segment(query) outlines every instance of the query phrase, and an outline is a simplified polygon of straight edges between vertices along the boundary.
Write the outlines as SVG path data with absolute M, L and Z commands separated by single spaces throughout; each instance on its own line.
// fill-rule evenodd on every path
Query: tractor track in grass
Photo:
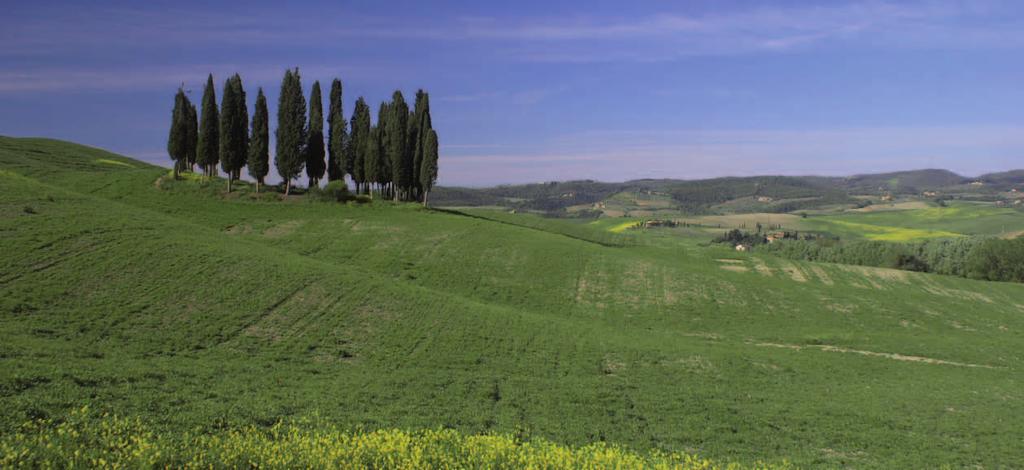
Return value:
M 878 357 L 907 362 L 915 362 L 940 365 L 948 365 L 972 368 L 999 369 L 1004 367 L 981 364 L 966 363 L 932 358 L 921 356 L 905 355 L 897 353 L 890 353 L 870 351 L 846 348 L 829 345 L 803 345 L 763 342 L 756 342 L 750 341 L 746 344 L 749 344 L 760 347 L 768 347 L 786 349 L 797 351 L 806 349 L 823 351 L 856 354 L 873 357 Z

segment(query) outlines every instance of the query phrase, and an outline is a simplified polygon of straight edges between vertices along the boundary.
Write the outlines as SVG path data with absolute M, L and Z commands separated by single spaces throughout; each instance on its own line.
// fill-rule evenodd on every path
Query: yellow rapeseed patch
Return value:
M 689 454 L 654 452 L 645 456 L 604 442 L 574 448 L 540 439 L 524 441 L 508 435 L 465 435 L 450 429 L 410 431 L 394 429 L 360 432 L 346 431 L 308 419 L 266 428 L 253 427 L 206 433 L 166 436 L 155 434 L 142 420 L 100 415 L 83 408 L 58 421 L 44 420 L 30 422 L 0 438 L 0 468 L 302 468 L 473 469 L 666 469 L 701 470 L 746 468 L 736 464 L 721 465 Z M 757 464 L 749 468 L 789 468 L 788 463 Z

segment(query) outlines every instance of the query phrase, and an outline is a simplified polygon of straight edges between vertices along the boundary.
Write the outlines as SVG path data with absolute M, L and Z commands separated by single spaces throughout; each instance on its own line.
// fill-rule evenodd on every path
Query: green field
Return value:
M 790 461 L 801 467 L 913 468 L 1016 466 L 1024 459 L 1019 422 L 1024 418 L 1024 285 L 860 267 L 796 262 L 705 245 L 707 241 L 656 230 L 615 233 L 613 222 L 572 222 L 497 211 L 437 211 L 410 204 L 339 204 L 252 194 L 248 185 L 227 196 L 222 185 L 167 179 L 167 170 L 87 147 L 50 140 L 0 138 L 0 421 L 5 441 L 30 419 L 60 420 L 84 406 L 141 421 L 155 433 L 216 435 L 234 429 L 263 429 L 313 415 L 344 431 L 453 429 L 464 435 L 495 433 L 577 447 L 604 441 L 644 455 L 653 451 L 696 453 L 720 462 Z M 947 218 L 940 211 L 907 224 L 905 214 L 852 214 L 838 220 L 959 233 L 1021 222 L 1015 213 Z
M 914 209 L 841 214 L 821 217 L 809 217 L 806 226 L 810 229 L 830 232 L 844 238 L 863 238 L 888 241 L 904 241 L 970 235 L 981 235 L 1000 236 L 1021 232 L 1024 228 L 1024 213 L 1012 208 L 1001 208 L 988 204 L 965 202 L 952 202 L 946 207 L 932 207 L 921 209 Z

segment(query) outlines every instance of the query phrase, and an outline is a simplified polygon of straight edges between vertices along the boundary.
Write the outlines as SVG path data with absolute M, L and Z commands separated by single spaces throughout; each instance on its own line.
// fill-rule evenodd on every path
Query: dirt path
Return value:
M 804 349 L 814 349 L 822 351 L 857 354 L 866 356 L 879 357 L 900 361 L 913 362 L 919 362 L 928 364 L 949 365 L 964 367 L 977 368 L 996 369 L 996 366 L 957 362 L 919 356 L 912 356 L 895 353 L 889 353 L 852 349 L 828 345 L 801 345 L 759 342 L 751 342 L 747 344 L 763 347 L 769 347 L 789 349 L 798 351 Z

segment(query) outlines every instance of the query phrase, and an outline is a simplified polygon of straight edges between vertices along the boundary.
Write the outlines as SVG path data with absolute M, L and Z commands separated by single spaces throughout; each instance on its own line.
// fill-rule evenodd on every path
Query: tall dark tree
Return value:
M 233 181 L 238 178 L 241 169 L 247 161 L 248 147 L 248 115 L 245 94 L 240 76 L 236 74 L 225 82 L 221 105 L 220 126 L 220 142 L 219 151 L 221 168 L 227 173 L 228 178 L 227 189 L 231 191 Z
M 366 176 L 365 171 L 365 164 L 371 125 L 370 110 L 364 99 L 361 96 L 356 102 L 355 107 L 351 121 L 352 130 L 350 136 L 350 157 L 352 160 L 352 169 L 350 173 L 356 186 L 356 191 L 359 192 L 364 189 L 364 183 L 369 180 Z
M 305 99 L 302 93 L 301 80 L 298 69 L 285 71 L 279 96 L 278 113 L 278 126 L 275 132 L 276 138 L 276 144 L 275 165 L 279 174 L 285 183 L 285 194 L 289 195 L 291 180 L 297 177 L 302 171 L 304 164 L 304 149 L 307 140 L 306 133 L 306 106 Z
M 309 179 L 309 187 L 317 186 L 324 175 L 326 167 L 323 128 L 323 114 L 321 88 L 318 81 L 314 81 L 311 92 L 309 106 L 308 141 L 306 147 L 306 172 Z
M 186 96 L 187 109 L 186 126 L 186 166 L 190 171 L 194 171 L 197 158 L 198 134 L 198 115 L 196 107 Z
M 387 140 L 387 155 L 391 165 L 392 183 L 396 191 L 394 195 L 395 200 L 406 199 L 412 186 L 412 156 L 408 148 L 408 129 L 409 109 L 400 91 L 395 91 L 389 106 L 390 111 L 386 128 Z
M 269 118 L 266 99 L 263 90 L 259 88 L 252 119 L 249 143 L 247 164 L 249 173 L 256 181 L 256 190 L 258 193 L 269 170 Z
M 410 117 L 409 128 L 409 148 L 413 155 L 412 166 L 413 171 L 412 180 L 417 193 L 422 194 L 423 190 L 421 183 L 420 171 L 423 165 L 424 151 L 427 136 L 432 128 L 429 106 L 429 95 L 421 89 L 416 92 L 416 99 L 413 113 Z
M 380 185 L 381 179 L 379 174 L 380 170 L 380 132 L 379 125 L 371 127 L 368 138 L 366 157 L 364 163 L 364 176 L 368 187 L 367 191 L 372 197 L 375 185 Z
M 422 198 L 424 206 L 426 206 L 429 192 L 433 187 L 437 179 L 438 171 L 438 143 L 437 134 L 433 129 L 429 129 L 426 136 L 423 146 L 422 166 L 419 173 L 420 177 L 420 186 L 422 189 Z
M 175 179 L 177 179 L 181 170 L 187 163 L 188 129 L 188 107 L 187 98 L 183 89 L 179 88 L 175 96 L 175 103 L 172 112 L 172 116 L 167 145 L 167 152 L 173 162 L 173 174 Z
M 197 140 L 197 162 L 201 167 L 208 178 L 214 175 L 219 156 L 219 116 L 212 73 L 210 74 L 204 89 L 201 106 L 202 111 Z
M 379 107 L 377 115 L 376 134 L 371 140 L 371 148 L 372 152 L 368 155 L 368 161 L 372 161 L 373 169 L 371 173 L 373 181 L 377 183 L 383 196 L 387 193 L 388 187 L 391 180 L 390 165 L 387 158 L 386 141 L 386 131 L 390 110 L 387 102 L 382 102 Z
M 248 142 L 249 136 L 248 132 L 249 122 L 249 117 L 247 105 L 247 97 L 243 87 L 241 78 L 236 73 L 236 85 L 237 87 L 236 94 L 239 98 L 238 111 L 240 115 L 239 124 L 239 134 L 243 140 L 242 150 L 239 154 L 239 161 L 235 164 L 234 177 L 235 181 L 240 180 L 241 169 L 246 165 L 248 150 Z
M 348 126 L 343 111 L 343 92 L 341 80 L 335 78 L 332 83 L 329 99 L 329 111 L 328 118 L 329 128 L 327 176 L 329 181 L 342 180 L 348 171 L 347 157 L 348 135 Z

